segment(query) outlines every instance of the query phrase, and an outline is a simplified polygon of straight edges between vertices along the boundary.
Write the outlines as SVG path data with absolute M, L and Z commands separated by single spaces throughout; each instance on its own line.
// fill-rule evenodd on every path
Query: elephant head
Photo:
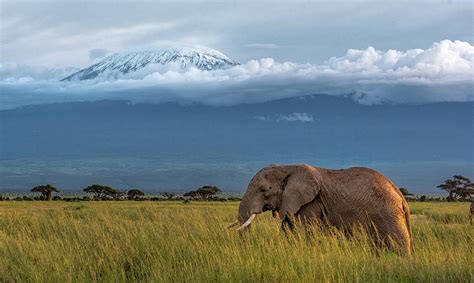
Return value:
M 288 215 L 294 215 L 304 205 L 312 201 L 318 194 L 320 190 L 320 181 L 318 177 L 318 173 L 312 166 L 304 165 L 271 165 L 264 168 L 257 173 L 250 182 L 241 202 L 239 208 L 238 221 L 228 226 L 231 227 L 240 224 L 239 230 L 248 226 L 259 213 L 271 210 L 276 214 L 276 211 L 282 220 Z

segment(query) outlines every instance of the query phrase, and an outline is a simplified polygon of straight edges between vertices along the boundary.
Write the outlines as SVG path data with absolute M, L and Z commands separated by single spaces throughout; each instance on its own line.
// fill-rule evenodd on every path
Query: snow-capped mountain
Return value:
M 225 55 L 218 51 L 210 48 L 183 47 L 181 48 L 173 48 L 149 50 L 144 50 L 129 52 L 116 53 L 103 59 L 99 62 L 86 68 L 74 73 L 60 81 L 83 80 L 92 79 L 106 72 L 118 72 L 125 74 L 139 70 L 150 64 L 161 64 L 176 63 L 183 69 L 193 66 L 201 70 L 209 71 L 219 69 L 224 69 L 239 65 L 239 63 L 230 59 Z

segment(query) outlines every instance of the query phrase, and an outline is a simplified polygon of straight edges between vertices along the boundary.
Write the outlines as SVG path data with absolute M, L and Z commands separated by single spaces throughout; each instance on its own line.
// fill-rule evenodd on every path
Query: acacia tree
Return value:
M 34 187 L 31 191 L 32 192 L 38 192 L 42 194 L 41 199 L 46 200 L 51 200 L 52 198 L 52 193 L 55 192 L 59 192 L 59 190 L 57 190 L 57 188 L 49 184 L 45 185 L 42 185 Z
M 130 199 L 135 199 L 139 197 L 143 196 L 146 194 L 142 191 L 137 189 L 132 189 L 127 192 L 127 198 Z
M 122 197 L 126 194 L 123 192 L 121 192 L 111 187 L 103 185 L 97 184 L 93 184 L 83 189 L 84 192 L 93 194 L 93 197 L 99 199 L 117 199 Z
M 459 189 L 457 192 L 458 195 L 462 198 L 469 198 L 474 195 L 474 183 L 470 182 L 471 183 L 466 183 L 464 187 Z
M 457 197 L 462 198 L 468 197 L 474 193 L 474 187 L 470 179 L 461 175 L 454 175 L 452 179 L 447 179 L 441 184 L 436 187 L 446 191 L 450 194 L 447 199 L 449 201 L 454 201 Z
M 212 197 L 221 192 L 221 191 L 218 187 L 214 186 L 203 186 L 203 187 L 196 189 L 198 190 L 188 192 L 184 194 L 184 196 L 193 198 L 194 199 L 208 199 Z

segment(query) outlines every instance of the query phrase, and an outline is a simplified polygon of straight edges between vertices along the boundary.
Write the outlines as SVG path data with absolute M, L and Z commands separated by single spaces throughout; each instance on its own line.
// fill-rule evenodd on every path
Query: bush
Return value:
M 229 201 L 241 201 L 241 198 L 235 197 L 230 197 L 226 199 Z

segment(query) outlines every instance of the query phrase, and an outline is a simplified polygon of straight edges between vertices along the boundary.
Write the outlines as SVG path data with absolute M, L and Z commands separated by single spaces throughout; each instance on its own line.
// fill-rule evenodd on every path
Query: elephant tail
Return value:
M 410 251 L 412 255 L 414 252 L 414 248 L 413 239 L 410 222 L 410 210 L 406 201 L 403 201 L 403 207 L 405 220 L 406 224 L 410 239 Z

